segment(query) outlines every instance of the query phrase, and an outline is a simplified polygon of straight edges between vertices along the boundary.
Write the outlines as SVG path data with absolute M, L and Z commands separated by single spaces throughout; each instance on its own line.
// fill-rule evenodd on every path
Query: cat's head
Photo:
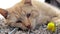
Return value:
M 16 23 L 17 26 L 22 26 L 20 24 L 24 25 L 22 27 L 24 26 L 25 27 L 28 29 L 34 29 L 34 28 L 36 24 L 36 20 L 38 16 L 39 13 L 37 11 L 33 10 L 34 11 L 29 12 L 31 11 L 22 11 L 19 18 Z M 18 24 L 20 25 L 17 25 Z

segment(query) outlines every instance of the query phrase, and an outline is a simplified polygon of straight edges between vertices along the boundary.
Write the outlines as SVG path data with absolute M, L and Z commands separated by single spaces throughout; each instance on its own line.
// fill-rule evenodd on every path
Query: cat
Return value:
M 60 16 L 60 10 L 57 8 L 56 8 L 53 6 L 49 4 L 44 2 L 40 2 L 36 0 L 27 0 L 29 1 L 25 0 L 20 0 L 22 1 L 18 3 L 10 8 L 5 9 L 8 11 L 8 14 L 6 18 L 7 22 L 6 24 L 10 26 L 17 27 L 19 27 L 24 30 L 30 29 L 34 29 L 36 26 L 37 25 L 38 25 L 49 23 L 47 22 L 53 20 L 53 18 L 58 17 Z

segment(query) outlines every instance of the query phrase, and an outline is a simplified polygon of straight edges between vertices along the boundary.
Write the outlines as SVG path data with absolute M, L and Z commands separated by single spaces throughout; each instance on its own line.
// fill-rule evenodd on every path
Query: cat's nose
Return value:
M 29 28 L 27 29 L 31 29 L 31 25 L 29 25 L 25 27 Z

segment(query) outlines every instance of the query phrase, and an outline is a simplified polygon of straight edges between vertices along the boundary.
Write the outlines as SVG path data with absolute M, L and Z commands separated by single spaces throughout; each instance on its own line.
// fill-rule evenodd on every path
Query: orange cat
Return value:
M 29 29 L 33 29 L 37 26 L 36 25 L 46 24 L 48 22 L 46 21 L 51 21 L 51 19 L 55 17 L 59 17 L 60 11 L 60 10 L 44 2 L 45 3 L 41 2 L 40 2 L 36 0 L 27 0 L 29 1 L 25 0 L 22 0 L 22 1 L 18 3 L 14 6 L 10 8 L 5 9 L 8 11 L 7 19 L 7 23 L 5 24 L 15 27 L 19 27 L 23 29 L 24 30 Z M 58 11 L 58 12 L 57 13 L 57 11 Z

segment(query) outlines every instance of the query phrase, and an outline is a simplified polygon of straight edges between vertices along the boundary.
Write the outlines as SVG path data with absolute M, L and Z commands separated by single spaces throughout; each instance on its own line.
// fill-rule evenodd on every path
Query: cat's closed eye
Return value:
M 22 21 L 21 20 L 17 20 L 16 23 L 22 23 Z

